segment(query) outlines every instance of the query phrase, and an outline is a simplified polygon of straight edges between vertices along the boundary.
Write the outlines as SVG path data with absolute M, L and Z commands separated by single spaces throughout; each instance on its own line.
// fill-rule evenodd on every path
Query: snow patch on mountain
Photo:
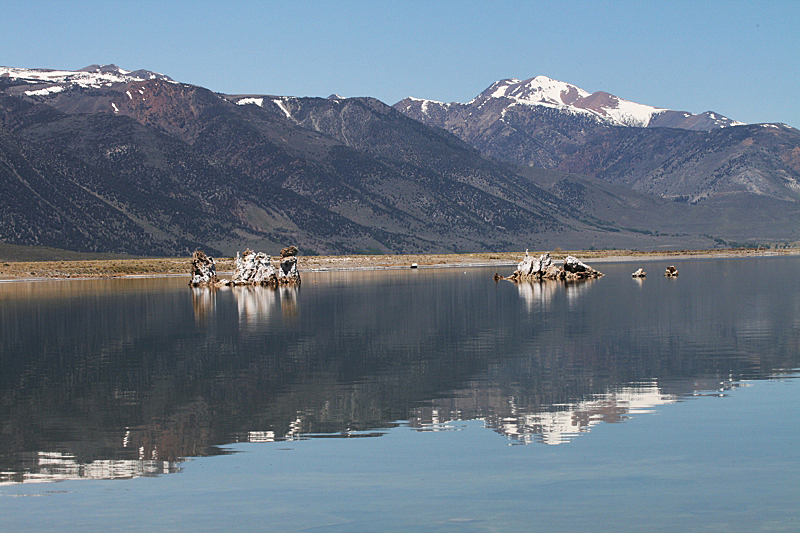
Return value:
M 24 91 L 27 96 L 46 96 L 60 92 L 64 91 L 66 87 L 59 85 L 55 85 L 36 90 Z
M 287 118 L 291 118 L 291 114 L 289 110 L 286 107 L 281 99 L 273 99 L 273 103 L 275 103 L 278 108 L 284 113 Z
M 120 68 L 115 65 L 92 65 L 76 71 L 62 70 L 17 68 L 13 67 L 0 67 L 0 77 L 16 79 L 35 85 L 41 84 L 74 85 L 87 88 L 97 88 L 112 85 L 116 83 L 125 83 L 155 79 L 160 79 L 166 81 L 174 81 L 167 76 L 146 70 L 128 71 Z
M 242 98 L 236 101 L 236 104 L 243 105 L 254 104 L 260 107 L 263 107 L 264 98 L 246 97 L 248 98 Z

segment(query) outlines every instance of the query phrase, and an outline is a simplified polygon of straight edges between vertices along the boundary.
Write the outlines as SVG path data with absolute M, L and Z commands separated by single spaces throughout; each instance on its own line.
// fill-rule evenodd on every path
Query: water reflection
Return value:
M 515 284 L 519 293 L 520 298 L 524 301 L 528 312 L 536 310 L 546 310 L 553 296 L 560 286 L 559 282 L 553 281 L 535 281 L 533 282 L 523 282 Z
M 568 301 L 571 306 L 575 306 L 580 302 L 581 298 L 598 280 L 596 279 L 590 279 L 581 281 L 566 283 L 565 288 Z
M 281 286 L 277 287 L 254 285 L 244 285 L 229 287 L 191 287 L 195 320 L 199 323 L 204 323 L 214 316 L 217 306 L 218 295 L 233 295 L 236 302 L 240 326 L 245 329 L 255 330 L 279 309 L 282 317 L 289 319 L 296 317 L 298 312 L 297 299 L 298 286 Z
M 198 322 L 203 322 L 214 315 L 214 313 L 216 306 L 216 297 L 217 289 L 210 287 L 191 287 L 193 307 L 194 311 L 195 319 Z
M 254 286 L 239 286 L 232 289 L 237 305 L 240 325 L 253 329 L 258 327 L 258 324 L 268 318 L 278 301 L 278 291 L 272 287 Z
M 655 279 L 640 285 L 630 284 L 630 265 L 606 266 L 601 280 L 571 285 L 493 283 L 490 270 L 406 271 L 307 275 L 302 288 L 241 287 L 221 290 L 189 289 L 183 279 L 0 284 L 0 423 L 0 483 L 78 477 L 130 477 L 176 472 L 183 458 L 226 453 L 226 444 L 302 439 L 322 435 L 348 438 L 379 435 L 388 428 L 407 423 L 426 432 L 454 429 L 458 420 L 478 420 L 513 443 L 564 444 L 603 422 L 614 423 L 697 394 L 723 395 L 746 380 L 789 374 L 800 366 L 800 288 L 783 264 L 768 262 L 743 267 L 723 261 L 682 267 L 679 281 Z
M 455 428 L 455 422 L 466 420 L 483 420 L 486 427 L 506 436 L 513 444 L 527 444 L 539 442 L 549 445 L 568 443 L 578 436 L 589 432 L 593 426 L 602 423 L 617 423 L 625 421 L 634 415 L 651 413 L 653 408 L 677 402 L 682 396 L 708 394 L 720 396 L 743 384 L 729 380 L 717 383 L 694 382 L 691 387 L 668 394 L 655 382 L 616 388 L 602 394 L 595 394 L 591 398 L 572 403 L 537 407 L 518 403 L 516 396 L 500 393 L 494 398 L 480 397 L 482 387 L 472 388 L 456 392 L 451 400 L 434 402 L 436 406 L 415 409 L 409 425 L 423 431 L 451 429 Z
M 521 300 L 525 303 L 528 312 L 543 311 L 548 309 L 555 295 L 561 291 L 565 294 L 570 305 L 577 305 L 580 301 L 582 295 L 586 293 L 597 280 L 592 279 L 566 283 L 560 281 L 548 280 L 514 283 L 517 289 Z
M 178 463 L 166 461 L 152 460 L 94 460 L 87 462 L 80 462 L 75 456 L 58 452 L 21 453 L 21 469 L 16 472 L 0 472 L 0 485 L 11 483 L 42 482 L 48 482 L 79 479 L 130 479 L 140 477 L 152 477 L 164 474 L 175 473 L 180 471 Z
M 654 407 L 677 402 L 677 396 L 663 393 L 655 383 L 632 387 L 624 387 L 577 402 L 564 405 L 543 406 L 537 409 L 527 405 L 520 405 L 515 397 L 501 394 L 486 401 L 479 401 L 473 397 L 474 389 L 462 391 L 446 406 L 437 402 L 437 407 L 418 409 L 411 421 L 411 426 L 422 428 L 433 427 L 459 420 L 483 420 L 486 427 L 506 436 L 515 444 L 528 444 L 536 441 L 551 445 L 566 443 L 582 433 L 587 433 L 594 426 L 602 422 L 611 423 L 620 422 L 635 414 L 641 414 Z

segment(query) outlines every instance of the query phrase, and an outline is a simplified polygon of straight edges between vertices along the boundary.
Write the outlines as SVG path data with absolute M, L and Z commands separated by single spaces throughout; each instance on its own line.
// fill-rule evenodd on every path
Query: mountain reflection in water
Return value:
M 302 287 L 187 288 L 182 278 L 0 284 L 0 398 L 3 406 L 0 439 L 0 483 L 74 478 L 121 478 L 177 472 L 184 458 L 226 453 L 225 445 L 240 442 L 267 442 L 325 436 L 356 437 L 379 435 L 401 423 L 423 431 L 448 430 L 459 420 L 479 420 L 512 443 L 566 443 L 601 422 L 614 423 L 700 393 L 725 394 L 745 381 L 790 373 L 800 367 L 800 293 L 790 273 L 797 258 L 695 261 L 681 265 L 681 279 L 631 280 L 632 264 L 604 264 L 605 278 L 571 286 L 552 282 L 517 284 L 491 281 L 492 269 L 306 273 Z

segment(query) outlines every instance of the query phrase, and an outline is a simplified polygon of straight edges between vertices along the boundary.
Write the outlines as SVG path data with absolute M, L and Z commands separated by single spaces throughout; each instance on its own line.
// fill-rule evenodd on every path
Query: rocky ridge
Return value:
M 608 100 L 567 88 L 572 112 L 551 102 L 533 106 L 534 88 L 521 82 L 497 86 L 469 116 L 454 119 L 452 133 L 427 126 L 372 98 L 301 98 L 261 95 L 223 95 L 146 71 L 126 71 L 113 65 L 91 66 L 76 72 L 0 68 L 0 213 L 0 242 L 83 250 L 184 256 L 197 247 L 219 257 L 246 248 L 276 251 L 289 242 L 304 242 L 307 253 L 426 253 L 505 250 L 548 246 L 698 249 L 766 236 L 770 241 L 797 242 L 798 131 L 780 126 L 733 126 L 706 132 L 663 128 L 615 127 L 597 116 L 614 116 Z M 443 115 L 459 106 L 441 106 Z M 430 117 L 437 107 L 427 103 Z M 616 110 L 628 106 L 619 99 Z

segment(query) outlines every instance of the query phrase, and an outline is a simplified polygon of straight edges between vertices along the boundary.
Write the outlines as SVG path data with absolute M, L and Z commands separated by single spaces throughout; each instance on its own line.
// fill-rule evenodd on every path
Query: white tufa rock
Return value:
M 241 258 L 238 251 L 235 260 L 235 269 L 231 284 L 235 285 L 254 284 L 268 284 L 276 277 L 275 269 L 270 262 L 270 257 L 262 252 L 256 253 L 247 248 Z
M 503 279 L 516 282 L 525 281 L 553 280 L 574 281 L 597 278 L 603 276 L 603 274 L 570 255 L 566 258 L 563 265 L 559 267 L 553 264 L 550 253 L 541 254 L 536 260 L 527 251 L 522 261 L 518 264 L 517 269 L 512 275 L 506 278 L 495 274 L 494 279 L 498 280 Z
M 218 281 L 216 274 L 216 265 L 214 259 L 200 250 L 196 250 L 193 255 L 192 262 L 192 278 L 190 282 L 191 286 L 215 285 Z
M 235 270 L 231 280 L 219 280 L 216 275 L 215 264 L 213 258 L 208 257 L 200 250 L 195 251 L 192 262 L 192 277 L 191 286 L 206 286 L 217 287 L 243 285 L 299 285 L 301 280 L 297 265 L 297 259 L 296 255 L 299 251 L 294 245 L 280 251 L 282 256 L 277 269 L 271 262 L 270 256 L 262 252 L 257 253 L 247 248 L 241 256 L 237 253 L 235 260 Z

